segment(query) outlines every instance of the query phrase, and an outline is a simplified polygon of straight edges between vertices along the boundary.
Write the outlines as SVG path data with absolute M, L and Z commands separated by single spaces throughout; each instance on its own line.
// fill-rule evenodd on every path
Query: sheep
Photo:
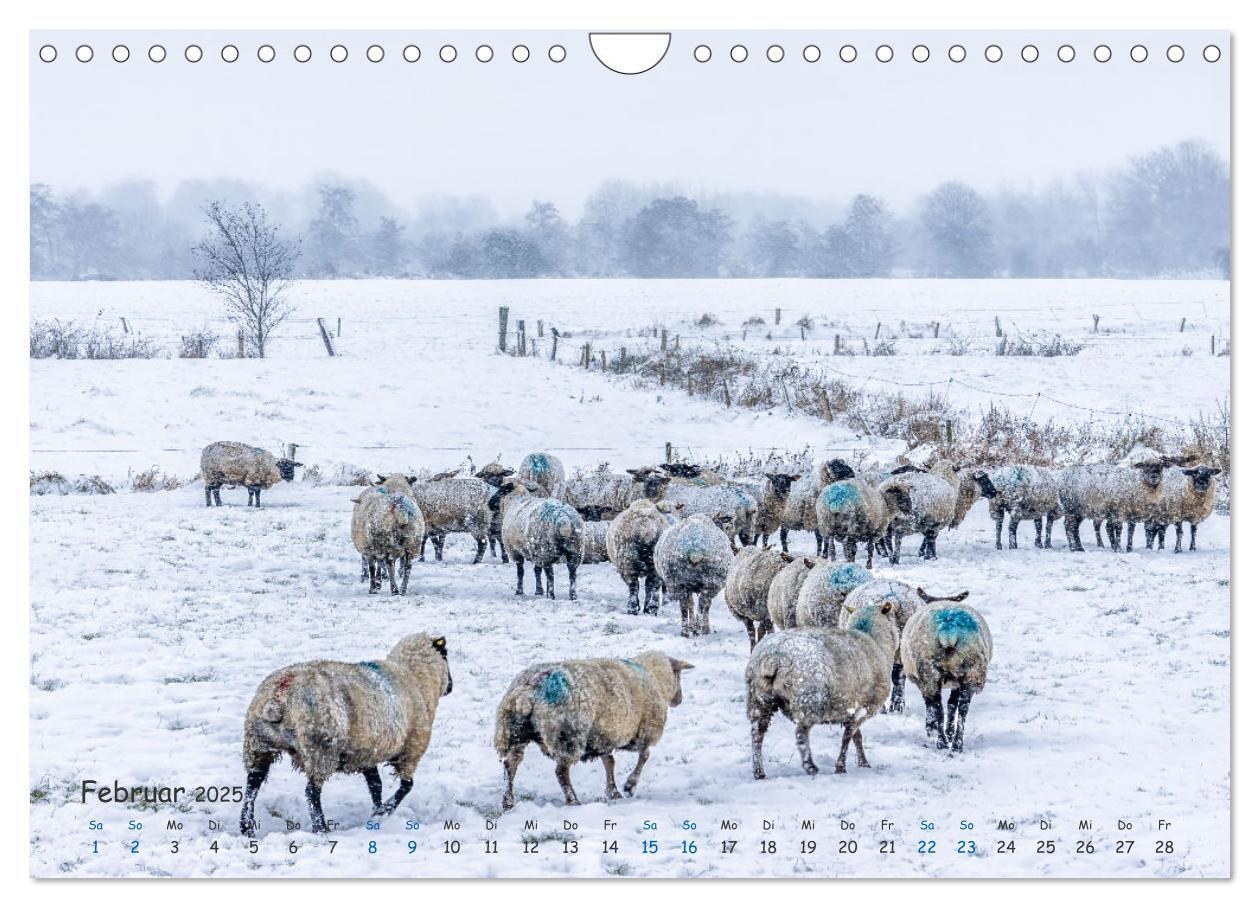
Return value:
M 666 510 L 676 513 L 681 506 L 674 503 L 657 503 L 645 497 L 631 503 L 629 507 L 614 518 L 609 525 L 607 537 L 607 552 L 610 560 L 628 587 L 627 614 L 638 614 L 640 610 L 639 581 L 643 580 L 644 592 L 643 613 L 652 615 L 657 614 L 661 582 L 655 566 L 653 556 L 657 541 L 670 525 Z
M 887 546 L 891 564 L 899 564 L 901 541 L 906 534 L 921 534 L 924 538 L 919 554 L 926 560 L 935 560 L 938 556 L 936 545 L 938 535 L 953 519 L 958 498 L 958 488 L 942 477 L 915 467 L 905 467 L 879 485 L 878 489 L 882 496 L 899 489 L 911 505 L 909 510 L 894 512 L 887 531 Z
M 583 520 L 582 529 L 582 564 L 589 564 L 603 563 L 609 561 L 607 542 L 610 521 Z
M 762 751 L 764 738 L 774 713 L 780 711 L 796 725 L 796 741 L 804 771 L 811 776 L 818 773 L 810 745 L 810 732 L 816 724 L 843 724 L 844 733 L 834 772 L 844 774 L 850 740 L 856 745 L 859 767 L 869 767 L 863 745 L 861 725 L 878 712 L 889 696 L 891 668 L 898 645 L 898 634 L 891 604 L 866 608 L 854 616 L 848 628 L 798 627 L 775 633 L 762 640 L 753 650 L 745 671 L 746 710 L 751 726 L 753 778 L 765 779 Z
M 1106 520 L 1109 540 L 1113 551 L 1119 552 L 1122 525 L 1129 523 L 1127 551 L 1131 551 L 1133 530 L 1136 521 L 1143 518 L 1158 500 L 1161 492 L 1164 468 L 1171 464 L 1170 460 L 1148 449 L 1138 447 L 1119 464 L 1089 464 L 1066 467 L 1060 472 L 1059 499 L 1071 551 L 1084 551 L 1080 538 L 1080 525 L 1083 519 L 1089 518 Z
M 1197 526 L 1210 515 L 1213 509 L 1216 481 L 1214 477 L 1220 473 L 1220 469 L 1200 465 L 1190 469 L 1169 467 L 1165 472 L 1160 497 L 1150 511 L 1145 522 L 1146 547 L 1151 548 L 1157 537 L 1159 550 L 1164 548 L 1166 528 L 1175 524 L 1176 534 L 1174 553 L 1182 552 L 1183 522 L 1190 523 L 1190 551 L 1196 550 Z
M 517 577 L 516 595 L 523 595 L 524 562 L 528 560 L 533 564 L 536 596 L 545 595 L 541 576 L 546 575 L 546 596 L 555 599 L 553 565 L 562 561 L 567 565 L 569 580 L 569 600 L 577 600 L 576 585 L 577 569 L 583 558 L 583 521 L 573 508 L 554 498 L 537 498 L 538 487 L 528 482 L 517 479 L 504 482 L 500 487 L 503 518 L 503 542 L 510 557 L 515 561 Z
M 652 467 L 626 469 L 625 474 L 613 473 L 604 466 L 595 471 L 566 481 L 558 497 L 575 509 L 584 520 L 610 520 L 629 507 L 630 503 L 640 498 L 658 498 L 672 477 L 659 473 Z
M 362 559 L 362 579 L 369 581 L 369 594 L 380 591 L 382 570 L 387 571 L 392 595 L 406 595 L 413 558 L 418 554 L 426 529 L 423 515 L 412 490 L 413 477 L 394 474 L 388 477 L 378 476 L 381 484 L 363 491 L 355 500 L 351 523 L 351 538 Z M 395 565 L 399 560 L 401 569 L 401 589 L 396 579 Z
M 864 541 L 867 545 L 866 568 L 871 568 L 876 542 L 884 539 L 895 516 L 899 513 L 912 514 L 912 503 L 904 488 L 897 484 L 880 488 L 858 477 L 831 483 L 822 489 L 815 504 L 818 528 L 823 538 L 827 557 L 835 559 L 835 539 L 841 539 L 847 560 L 855 561 L 858 543 Z
M 443 473 L 411 484 L 425 520 L 426 534 L 420 545 L 419 560 L 425 561 L 425 546 L 429 538 L 433 539 L 435 561 L 442 561 L 446 536 L 451 533 L 462 532 L 470 533 L 476 542 L 477 548 L 473 563 L 480 563 L 485 555 L 492 519 L 489 500 L 495 490 L 484 481 L 475 477 Z
M 660 536 L 653 554 L 654 567 L 669 595 L 678 600 L 680 606 L 681 634 L 685 637 L 710 634 L 709 613 L 713 598 L 723 589 L 733 557 L 727 536 L 715 521 L 706 514 L 693 514 L 666 529 Z
M 996 549 L 1002 549 L 1002 522 L 1009 513 L 1008 533 L 1010 550 L 1018 548 L 1017 536 L 1019 523 L 1026 518 L 1034 522 L 1035 536 L 1034 544 L 1038 548 L 1051 548 L 1050 540 L 1053 524 L 1062 513 L 1058 495 L 1059 477 L 1055 471 L 1030 464 L 1015 464 L 992 470 L 976 470 L 970 474 L 982 494 L 989 502 L 990 514 L 995 523 Z M 1043 519 L 1045 523 L 1045 533 L 1043 545 Z
M 779 532 L 782 551 L 786 553 L 788 549 L 786 535 L 782 533 L 783 517 L 793 483 L 801 479 L 801 474 L 777 473 L 765 473 L 765 483 L 750 482 L 743 486 L 756 500 L 757 510 L 753 525 L 752 545 L 768 545 L 772 534 Z
M 221 506 L 220 488 L 225 485 L 247 487 L 247 506 L 261 507 L 261 491 L 270 488 L 282 480 L 293 481 L 295 468 L 304 464 L 291 459 L 278 459 L 264 449 L 236 442 L 219 441 L 206 446 L 201 455 L 201 476 L 204 481 L 206 506 Z
M 736 551 L 736 539 L 750 544 L 757 512 L 756 500 L 744 489 L 730 483 L 704 486 L 682 483 L 675 479 L 664 490 L 660 500 L 681 505 L 688 515 L 708 515 L 720 526 L 728 538 L 732 552 Z
M 866 582 L 849 593 L 844 600 L 845 624 L 859 609 L 891 602 L 899 632 L 903 632 L 907 621 L 920 607 L 922 600 L 918 592 L 908 584 L 896 580 L 877 578 Z M 887 711 L 900 713 L 904 711 L 904 671 L 899 650 L 893 661 L 891 681 L 892 691 Z M 959 597 L 932 597 L 934 601 L 962 601 L 966 594 Z
M 810 474 L 792 485 L 780 520 L 780 539 L 782 548 L 787 551 L 789 530 L 813 531 L 816 544 L 816 557 L 824 555 L 824 540 L 818 528 L 815 505 L 822 488 L 831 483 L 855 477 L 854 471 L 842 459 L 834 458 L 818 463 Z
M 517 472 L 518 478 L 528 482 L 533 482 L 549 498 L 559 491 L 565 480 L 565 470 L 560 460 L 553 455 L 546 453 L 536 452 L 525 455 Z
M 502 515 L 500 504 L 502 494 L 499 488 L 505 480 L 516 472 L 497 463 L 489 463 L 474 473 L 475 477 L 483 480 L 495 490 L 488 501 L 491 517 L 489 532 L 489 548 L 491 558 L 495 557 L 497 543 L 503 564 L 508 562 L 508 555 L 502 539 Z
M 445 637 L 419 633 L 400 639 L 384 660 L 353 663 L 322 660 L 295 664 L 274 672 L 261 682 L 246 712 L 243 739 L 243 761 L 247 779 L 239 825 L 242 836 L 256 836 L 255 801 L 274 761 L 284 753 L 307 778 L 306 797 L 313 833 L 326 834 L 329 828 L 321 806 L 321 787 L 335 773 L 363 774 L 373 803 L 373 815 L 391 815 L 411 790 L 417 765 L 429 746 L 438 700 L 453 689 Z M 399 780 L 398 790 L 386 801 L 382 801 L 381 762 L 391 765 Z
M 766 548 L 748 546 L 741 550 L 733 560 L 725 585 L 725 598 L 728 608 L 745 626 L 750 642 L 750 649 L 771 630 L 771 622 L 768 606 L 769 587 L 778 573 L 794 560 L 791 555 Z
M 728 482 L 725 477 L 713 470 L 690 464 L 682 463 L 664 463 L 659 465 L 658 469 L 675 480 L 681 485 L 685 484 L 703 487 L 724 485 Z
M 919 589 L 918 594 L 925 604 L 907 620 L 902 637 L 900 653 L 906 675 L 920 690 L 926 707 L 926 730 L 929 738 L 934 737 L 937 749 L 951 747 L 955 753 L 963 750 L 965 723 L 971 699 L 984 688 L 992 655 L 992 640 L 987 623 L 977 610 L 960 602 L 968 595 L 966 591 L 951 597 L 934 597 Z M 948 701 L 948 720 L 944 714 L 941 691 L 952 687 Z
M 795 609 L 795 623 L 797 627 L 837 627 L 841 625 L 845 613 L 843 607 L 847 594 L 872 579 L 872 575 L 859 566 L 849 563 L 822 562 L 809 571 L 802 582 L 797 597 Z
M 633 796 L 651 748 L 661 741 L 669 709 L 682 704 L 681 673 L 694 666 L 656 651 L 648 651 L 629 659 L 604 658 L 535 664 L 514 677 L 497 710 L 494 746 L 503 763 L 506 785 L 501 808 L 509 811 L 515 804 L 514 779 L 527 747 L 532 741 L 555 762 L 555 771 L 567 806 L 580 804 L 570 779 L 570 767 L 580 760 L 601 759 L 606 773 L 606 798 L 621 799 L 614 773 L 614 753 L 618 750 L 636 751 L 639 759 L 624 784 L 625 796 Z
M 773 627 L 778 630 L 797 626 L 796 611 L 800 587 L 810 571 L 819 562 L 814 558 L 797 555 L 792 557 L 792 561 L 776 573 L 768 588 L 767 597 L 767 610 Z

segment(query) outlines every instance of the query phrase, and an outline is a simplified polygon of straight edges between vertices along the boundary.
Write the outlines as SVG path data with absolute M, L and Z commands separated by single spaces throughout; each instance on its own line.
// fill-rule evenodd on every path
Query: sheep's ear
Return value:
M 916 588 L 916 592 L 922 601 L 929 604 L 933 601 L 933 597 L 928 594 L 922 587 Z
M 804 564 L 807 568 L 813 568 L 817 563 L 816 559 L 812 559 L 808 557 L 803 557 L 802 560 Z
M 1220 474 L 1222 470 L 1218 468 L 1208 468 L 1207 474 L 1212 476 Z
M 432 644 L 434 649 L 444 656 L 447 656 L 447 642 L 445 636 L 433 639 Z
M 405 478 L 409 484 L 413 484 L 417 482 L 417 476 L 413 475 L 410 475 Z
M 692 664 L 682 660 L 676 660 L 671 657 L 669 660 L 673 669 L 676 673 L 694 668 L 696 667 Z
M 1187 476 L 1192 476 L 1197 472 L 1193 469 L 1188 468 L 1184 468 L 1180 471 Z
M 387 477 L 381 474 L 377 473 L 377 484 L 383 484 L 387 481 Z
M 501 471 L 499 475 L 504 476 L 509 476 L 515 474 L 516 470 L 512 468 L 506 468 Z
M 886 615 L 891 614 L 894 608 L 893 603 L 885 601 L 880 609 L 881 613 Z
M 799 481 L 803 474 L 798 473 L 790 475 L 790 480 L 793 482 Z

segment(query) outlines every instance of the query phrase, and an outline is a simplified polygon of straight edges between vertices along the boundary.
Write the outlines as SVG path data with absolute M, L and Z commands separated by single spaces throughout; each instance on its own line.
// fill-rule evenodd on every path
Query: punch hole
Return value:
M 777 63 L 783 61 L 785 54 L 784 49 L 779 45 L 772 45 L 767 48 L 766 55 L 768 60 L 773 63 Z
M 439 50 L 439 59 L 443 62 L 450 63 L 456 60 L 458 55 L 457 50 L 454 46 L 448 44 L 442 46 Z
M 76 48 L 75 55 L 76 59 L 82 63 L 89 63 L 93 58 L 93 49 L 88 45 L 81 45 Z
M 1139 44 L 1133 46 L 1130 51 L 1130 57 L 1133 62 L 1140 63 L 1145 62 L 1148 57 L 1148 52 L 1145 46 Z
M 1061 62 L 1068 63 L 1072 62 L 1075 57 L 1075 51 L 1073 47 L 1067 44 L 1059 46 L 1057 53 L 1058 58 Z
M 164 61 L 166 57 L 166 51 L 163 45 L 152 45 L 148 51 L 148 56 L 151 61 L 155 63 L 160 63 Z
M 565 61 L 567 54 L 566 49 L 561 45 L 552 45 L 548 51 L 548 56 L 552 63 L 559 63 Z
M 125 45 L 116 45 L 112 50 L 111 55 L 115 62 L 126 63 L 130 56 L 129 48 Z
M 819 47 L 815 45 L 807 45 L 803 50 L 802 55 L 805 62 L 814 63 L 818 62 L 821 58 L 822 53 Z
M 493 58 L 493 49 L 488 45 L 479 45 L 475 52 L 475 56 L 478 61 L 484 63 L 490 62 Z
M 421 51 L 416 45 L 412 44 L 404 47 L 402 54 L 405 61 L 409 63 L 414 63 L 420 60 L 421 56 Z
M 916 45 L 911 51 L 912 59 L 916 62 L 922 63 L 927 61 L 930 57 L 930 51 L 928 47 L 924 45 Z
M 294 52 L 294 57 L 297 62 L 302 63 L 309 62 L 313 56 L 313 52 L 309 46 L 303 44 L 295 47 Z
M 330 49 L 330 57 L 333 62 L 338 63 L 343 63 L 348 59 L 349 53 L 347 48 L 343 45 L 337 44 Z
M 1184 58 L 1184 50 L 1180 45 L 1172 44 L 1167 50 L 1166 54 L 1167 58 L 1170 62 L 1177 63 L 1181 62 Z
M 857 58 L 857 51 L 855 47 L 851 45 L 845 45 L 840 48 L 839 54 L 841 61 L 847 63 L 854 62 Z
M 952 45 L 948 51 L 948 56 L 951 61 L 955 63 L 960 63 L 964 61 L 966 57 L 966 49 L 961 45 Z
M 370 63 L 379 63 L 384 59 L 385 53 L 384 49 L 379 45 L 373 44 L 366 49 L 366 56 Z
M 513 49 L 511 54 L 514 61 L 520 63 L 526 62 L 529 58 L 530 52 L 527 46 L 523 45 L 516 45 Z
M 1210 63 L 1214 63 L 1219 61 L 1221 57 L 1221 53 L 1220 48 L 1215 45 L 1209 45 L 1204 48 L 1203 53 L 1204 60 Z
M 744 62 L 748 56 L 748 50 L 742 45 L 736 45 L 731 48 L 730 55 L 733 62 L 740 63 Z
M 184 54 L 186 60 L 191 63 L 197 63 L 202 59 L 203 55 L 202 49 L 196 44 L 186 46 Z
M 222 47 L 221 52 L 221 59 L 227 63 L 234 63 L 239 57 L 239 50 L 233 45 L 229 44 Z
M 712 51 L 707 45 L 698 45 L 693 52 L 693 56 L 696 61 L 700 63 L 706 63 L 710 61 L 712 56 Z
M 56 48 L 51 45 L 44 45 L 39 48 L 38 55 L 40 60 L 45 63 L 50 63 L 56 60 L 57 54 Z
M 263 63 L 269 63 L 275 60 L 276 53 L 274 49 L 271 45 L 264 44 L 259 47 L 257 51 L 258 60 Z
M 1023 47 L 1021 51 L 1021 56 L 1024 61 L 1030 63 L 1036 62 L 1039 56 L 1038 48 L 1034 45 L 1029 44 Z
M 1003 52 L 1000 46 L 996 45 L 989 45 L 985 51 L 985 56 L 986 60 L 992 63 L 997 63 L 1003 58 Z
M 892 47 L 886 44 L 877 47 L 875 54 L 877 60 L 882 63 L 890 62 L 894 56 L 894 52 Z
M 1094 57 L 1097 62 L 1102 63 L 1106 63 L 1111 59 L 1112 53 L 1108 45 L 1099 45 L 1094 50 Z

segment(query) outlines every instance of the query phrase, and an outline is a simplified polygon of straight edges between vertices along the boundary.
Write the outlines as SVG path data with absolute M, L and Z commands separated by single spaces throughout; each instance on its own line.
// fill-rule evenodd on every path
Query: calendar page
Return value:
M 766 878 L 1222 878 L 1231 875 L 1231 581 L 1230 34 L 1199 31 L 669 31 L 37 31 L 30 35 L 30 872 L 34 877 Z

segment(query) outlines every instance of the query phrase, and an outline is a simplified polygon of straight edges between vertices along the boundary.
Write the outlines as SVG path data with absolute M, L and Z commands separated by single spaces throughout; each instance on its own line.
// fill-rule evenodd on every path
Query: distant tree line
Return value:
M 859 194 L 840 207 L 803 199 L 688 195 L 674 189 L 608 181 L 590 195 L 576 221 L 566 220 L 552 202 L 538 200 L 517 220 L 500 219 L 485 200 L 432 197 L 406 212 L 369 183 L 328 181 L 314 185 L 299 197 L 261 193 L 236 182 L 188 182 L 163 203 L 145 182 L 112 187 L 95 195 L 60 195 L 44 183 L 30 188 L 31 272 L 34 279 L 188 278 L 197 275 L 193 249 L 203 235 L 206 204 L 260 204 L 288 241 L 302 241 L 296 277 L 526 278 L 559 277 L 1093 277 L 1229 276 L 1229 168 L 1206 144 L 1191 140 L 1135 157 L 1111 172 L 1056 181 L 1038 188 L 982 193 L 962 182 L 943 183 L 898 212 L 873 195 Z

